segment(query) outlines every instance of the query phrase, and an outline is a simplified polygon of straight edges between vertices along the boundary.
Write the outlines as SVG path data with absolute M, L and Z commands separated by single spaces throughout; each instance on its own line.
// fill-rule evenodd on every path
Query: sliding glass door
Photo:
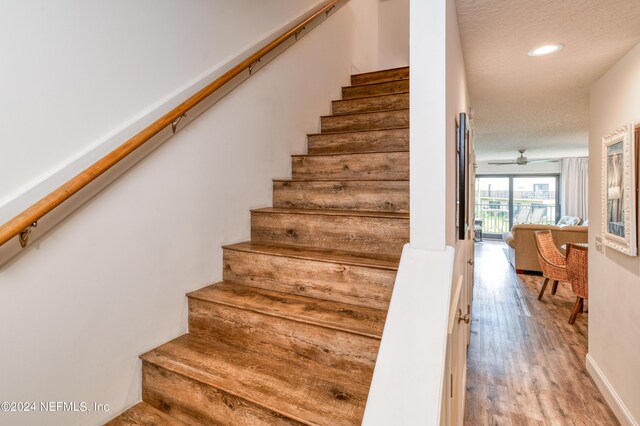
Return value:
M 477 175 L 476 180 L 476 195 L 475 214 L 476 228 L 481 227 L 484 236 L 498 238 L 504 233 L 510 231 L 514 224 L 555 224 L 559 218 L 560 211 L 558 199 L 559 175 L 503 175 L 497 176 Z

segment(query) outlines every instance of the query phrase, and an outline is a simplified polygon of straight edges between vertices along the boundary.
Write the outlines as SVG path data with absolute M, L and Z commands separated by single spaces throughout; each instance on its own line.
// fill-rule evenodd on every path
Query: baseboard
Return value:
M 621 399 L 607 379 L 602 371 L 591 356 L 587 353 L 586 360 L 586 368 L 607 402 L 618 419 L 623 425 L 638 426 L 638 422 L 633 417 Z

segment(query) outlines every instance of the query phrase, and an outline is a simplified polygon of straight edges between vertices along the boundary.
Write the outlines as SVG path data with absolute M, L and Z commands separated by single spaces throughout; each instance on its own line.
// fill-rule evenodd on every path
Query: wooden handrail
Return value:
M 298 34 L 307 25 L 324 13 L 328 13 L 340 0 L 332 0 L 326 2 L 322 7 L 296 26 L 288 30 L 261 49 L 241 62 L 167 113 L 80 173 L 47 195 L 16 216 L 0 226 L 0 246 L 20 234 L 43 217 L 140 147 L 164 129 L 169 126 L 217 90 L 257 62 L 261 58 L 275 49 L 291 37 Z

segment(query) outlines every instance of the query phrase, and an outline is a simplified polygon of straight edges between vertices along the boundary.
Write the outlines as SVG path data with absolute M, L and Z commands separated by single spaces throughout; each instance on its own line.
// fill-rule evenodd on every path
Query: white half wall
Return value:
M 603 136 L 624 124 L 640 122 L 640 44 L 636 46 L 592 86 L 590 102 L 589 183 L 589 240 L 590 245 L 589 260 L 589 356 L 592 365 L 596 366 L 600 377 L 593 377 L 622 424 L 640 424 L 640 335 L 640 257 L 630 257 L 607 247 L 605 254 L 595 250 L 595 238 L 601 235 L 601 141 Z
M 444 250 L 447 242 L 447 228 L 441 225 L 446 224 L 447 202 L 447 118 L 446 63 L 447 59 L 446 44 L 446 0 L 426 1 L 411 0 L 410 72 L 411 78 L 410 117 L 410 170 L 411 174 L 410 197 L 410 210 L 412 219 L 410 226 L 410 244 L 413 249 Z
M 376 56 L 357 42 L 378 23 L 356 20 L 356 13 L 378 5 L 365 0 L 353 0 L 164 144 L 0 270 L 0 401 L 82 401 L 109 404 L 110 412 L 0 414 L 0 423 L 18 425 L 101 424 L 140 399 L 141 375 L 138 355 L 187 331 L 186 292 L 221 280 L 222 245 L 250 239 L 249 209 L 271 205 L 272 178 L 290 175 L 290 154 L 305 152 L 305 134 L 318 131 L 320 115 L 330 113 L 330 100 L 340 98 L 340 85 L 347 85 L 352 67 L 375 68 L 368 58 Z M 38 85 L 41 77 L 56 88 L 29 94 L 21 104 L 14 89 L 4 93 L 2 103 L 10 93 L 16 118 L 29 114 L 30 128 L 22 127 L 26 135 L 11 134 L 16 144 L 2 149 L 3 188 L 9 192 L 34 178 L 32 174 L 66 162 L 90 142 L 197 76 L 201 69 L 191 65 L 179 47 L 190 44 L 192 58 L 223 58 L 270 30 L 288 22 L 313 2 L 271 1 L 262 15 L 254 11 L 247 24 L 241 18 L 246 7 L 264 7 L 261 2 L 152 2 L 119 2 L 107 5 L 97 2 L 51 6 L 45 2 L 10 6 L 11 16 L 28 15 L 34 7 L 34 20 L 43 25 L 41 32 L 35 23 L 23 50 L 5 68 L 29 92 L 28 82 Z M 52 61 L 47 67 L 29 70 L 40 51 L 25 48 L 47 39 L 44 59 Z M 21 173 L 16 161 L 24 150 L 42 157 L 27 164 L 29 173 Z M 59 88 L 71 83 L 61 72 L 75 64 L 85 71 L 68 70 L 78 78 L 66 93 Z M 237 46 L 229 46 L 255 20 L 257 32 Z M 144 17 L 145 27 L 131 23 L 145 12 L 166 18 L 155 21 Z M 65 115 L 55 98 L 77 108 L 77 115 Z M 97 53 L 84 51 L 97 45 L 107 58 L 94 58 Z M 149 61 L 136 63 L 140 50 Z M 199 59 L 202 71 L 213 64 Z M 64 121 L 51 128 L 52 116 Z M 99 12 L 105 15 L 103 20 L 92 19 Z M 206 31 L 220 31 L 216 37 Z M 171 69 L 164 76 L 163 65 Z M 93 61 L 108 67 L 102 70 Z M 0 19 L 7 20 L 7 9 Z M 53 39 L 57 30 L 61 39 Z

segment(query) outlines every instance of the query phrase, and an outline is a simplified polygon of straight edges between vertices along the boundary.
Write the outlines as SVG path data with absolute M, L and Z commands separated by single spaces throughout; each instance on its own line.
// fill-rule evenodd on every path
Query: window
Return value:
M 559 218 L 559 196 L 558 191 L 559 175 L 516 175 L 494 176 L 479 175 L 476 179 L 476 192 L 475 219 L 481 221 L 484 235 L 498 237 L 511 229 L 513 225 L 526 223 L 537 224 L 555 224 Z

